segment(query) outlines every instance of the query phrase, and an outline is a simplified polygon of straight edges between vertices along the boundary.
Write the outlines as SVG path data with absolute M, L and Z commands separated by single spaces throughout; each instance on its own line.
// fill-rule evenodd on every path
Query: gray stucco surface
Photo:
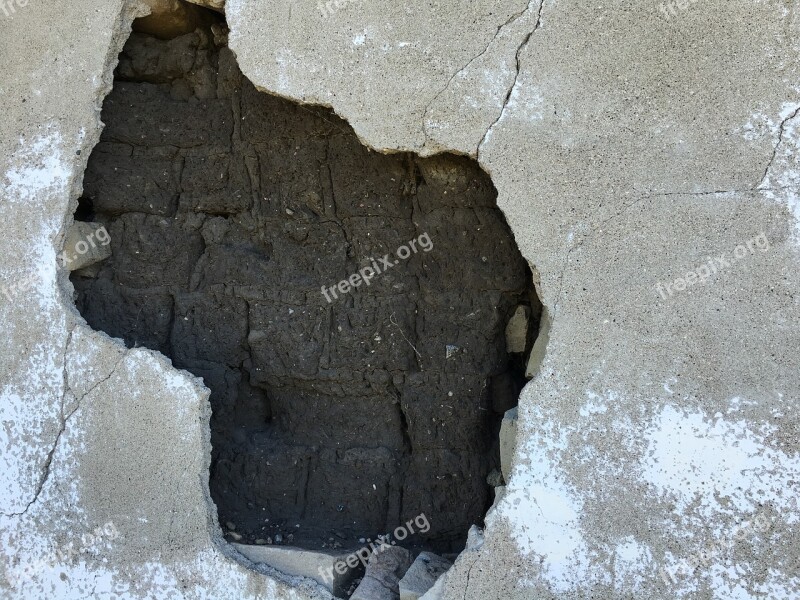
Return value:
M 800 315 L 798 263 L 800 259 L 800 16 L 794 3 L 703 0 L 660 10 L 657 2 L 612 2 L 589 6 L 575 2 L 347 2 L 325 17 L 316 4 L 260 0 L 227 0 L 230 42 L 244 72 L 260 89 L 304 102 L 329 105 L 350 122 L 365 144 L 382 151 L 457 152 L 476 156 L 498 187 L 500 204 L 537 279 L 549 323 L 531 368 L 536 375 L 520 398 L 517 453 L 504 498 L 490 513 L 483 547 L 463 553 L 444 581 L 444 599 L 615 598 L 800 598 L 798 567 L 800 468 L 798 441 Z M 72 305 L 68 272 L 56 260 L 80 192 L 86 160 L 100 133 L 99 110 L 135 10 L 118 0 L 102 3 L 32 0 L 7 18 L 0 12 L 0 97 L 2 101 L 0 188 L 0 305 L 5 341 L 0 351 L 0 598 L 326 598 L 314 584 L 248 568 L 220 538 L 206 483 L 209 455 L 207 393 L 200 380 L 172 369 L 167 360 L 147 350 L 132 350 L 85 326 Z M 89 545 L 81 555 L 64 549 Z

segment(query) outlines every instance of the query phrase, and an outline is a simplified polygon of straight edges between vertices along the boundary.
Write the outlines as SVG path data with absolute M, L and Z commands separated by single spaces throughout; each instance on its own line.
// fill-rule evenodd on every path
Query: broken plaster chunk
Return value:
M 472 525 L 468 533 L 467 541 L 465 551 L 477 551 L 481 549 L 484 543 L 484 531 L 476 525 Z
M 63 265 L 71 271 L 82 269 L 96 264 L 111 256 L 110 236 L 103 225 L 94 223 L 75 221 L 68 230 L 65 237 L 64 249 L 61 255 Z
M 346 562 L 349 555 L 340 551 L 336 552 L 312 551 L 299 548 L 283 546 L 232 544 L 235 549 L 255 564 L 264 564 L 290 576 L 303 577 L 314 580 L 334 595 L 341 596 L 351 583 L 357 574 Z M 343 565 L 347 566 L 346 570 L 340 567 Z
M 500 432 L 500 447 L 501 469 L 503 478 L 506 483 L 510 481 L 511 468 L 516 448 L 518 409 L 519 408 L 515 407 L 506 412 L 502 420 Z
M 437 555 L 427 552 L 422 552 L 417 558 L 399 583 L 400 600 L 418 600 L 433 587 L 439 578 L 452 566 L 451 562 Z
M 523 305 L 518 305 L 506 327 L 506 344 L 508 353 L 521 353 L 525 352 L 527 345 L 527 338 L 531 313 L 530 307 Z
M 400 547 L 395 546 L 384 550 L 373 553 L 368 562 L 363 580 L 353 594 L 350 600 L 399 600 L 400 596 L 399 585 L 401 579 L 411 567 L 413 561 L 410 552 Z
M 444 587 L 447 576 L 447 574 L 444 574 L 437 580 L 431 589 L 427 591 L 424 595 L 420 597 L 420 600 L 441 600 L 444 595 Z

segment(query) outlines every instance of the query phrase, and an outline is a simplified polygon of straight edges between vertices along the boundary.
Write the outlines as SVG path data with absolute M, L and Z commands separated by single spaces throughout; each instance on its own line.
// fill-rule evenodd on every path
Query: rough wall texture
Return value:
M 795 598 L 798 594 L 798 341 L 798 187 L 799 21 L 793 3 L 706 1 L 682 5 L 616 1 L 595 5 L 562 0 L 543 3 L 346 3 L 331 14 L 283 1 L 229 0 L 226 9 L 239 65 L 258 87 L 292 98 L 332 105 L 374 149 L 450 150 L 477 155 L 499 190 L 499 200 L 525 256 L 537 269 L 550 328 L 521 401 L 517 460 L 505 499 L 492 511 L 484 547 L 462 555 L 445 581 L 445 598 Z M 2 276 L 9 298 L 1 307 L 7 342 L 0 350 L 2 547 L 6 574 L 16 560 L 32 560 L 113 518 L 121 534 L 107 549 L 36 571 L 24 587 L 2 588 L 11 597 L 155 596 L 220 597 L 309 597 L 310 589 L 293 591 L 278 580 L 247 572 L 217 547 L 207 505 L 204 395 L 195 382 L 145 350 L 128 351 L 80 323 L 62 292 L 70 287 L 55 261 L 67 216 L 72 213 L 88 151 L 98 139 L 98 109 L 128 22 L 118 1 L 95 7 L 55 0 L 20 7 L 12 21 L 0 21 L 3 65 Z
M 332 536 L 348 548 L 423 513 L 432 522 L 429 532 L 412 540 L 448 552 L 460 550 L 472 523 L 482 522 L 492 491 L 485 478 L 498 465 L 497 426 L 504 412 L 516 404 L 524 379 L 514 374 L 504 335 L 507 321 L 520 302 L 530 305 L 530 274 L 496 205 L 496 191 L 474 161 L 453 155 L 419 160 L 408 154 L 383 155 L 364 149 L 347 125 L 325 109 L 311 110 L 255 90 L 242 76 L 229 49 L 214 47 L 211 31 L 201 30 L 167 41 L 135 33 L 124 47 L 113 91 L 106 100 L 102 116 L 107 125 L 84 174 L 84 196 L 96 222 L 110 231 L 112 257 L 97 268 L 77 272 L 73 279 L 81 312 L 93 328 L 169 355 L 175 365 L 202 377 L 213 393 L 211 490 L 223 523 L 233 523 L 249 542 L 279 536 L 317 548 Z M 345 295 L 331 287 L 361 271 L 369 280 Z

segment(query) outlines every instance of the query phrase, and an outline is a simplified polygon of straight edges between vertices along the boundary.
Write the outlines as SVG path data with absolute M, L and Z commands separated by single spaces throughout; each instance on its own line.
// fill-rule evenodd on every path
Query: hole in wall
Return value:
M 462 550 L 471 524 L 479 524 L 494 500 L 494 487 L 502 485 L 499 436 L 502 415 L 516 406 L 542 311 L 530 272 L 497 205 L 495 186 L 474 160 L 452 154 L 425 158 L 406 153 L 384 155 L 363 147 L 348 124 L 327 109 L 303 106 L 258 91 L 241 73 L 227 46 L 223 17 L 207 11 L 191 33 L 154 31 L 158 23 L 136 27 L 125 47 L 101 116 L 106 127 L 90 158 L 75 219 L 109 231 L 111 256 L 72 273 L 77 308 L 93 328 L 169 356 L 175 366 L 202 377 L 211 391 L 212 462 L 209 485 L 227 539 L 247 544 L 286 545 L 325 550 L 354 549 L 424 513 L 428 524 L 399 544 L 446 554 Z

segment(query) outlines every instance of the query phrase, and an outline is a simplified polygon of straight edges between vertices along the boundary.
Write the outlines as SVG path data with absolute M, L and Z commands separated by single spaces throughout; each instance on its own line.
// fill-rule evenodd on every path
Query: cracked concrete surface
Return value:
M 516 51 L 514 58 L 515 71 L 513 81 L 506 94 L 498 116 L 486 130 L 477 146 L 476 153 L 477 157 L 480 158 L 480 150 L 491 134 L 494 128 L 502 119 L 508 106 L 509 102 L 515 91 L 519 78 L 521 67 L 520 60 L 520 56 L 541 24 L 542 12 L 545 3 L 541 0 L 532 31 L 525 36 Z M 518 17 L 514 16 L 507 24 L 514 21 Z M 529 3 L 526 13 L 532 7 Z M 502 29 L 498 29 L 498 36 L 501 30 Z
M 463 554 L 444 580 L 444 599 L 617 598 L 796 598 L 800 465 L 798 461 L 798 284 L 800 151 L 800 16 L 792 3 L 703 0 L 667 20 L 653 3 L 612 2 L 593 7 L 569 0 L 392 4 L 349 3 L 324 19 L 315 6 L 272 0 L 227 0 L 231 45 L 245 74 L 261 89 L 300 101 L 330 105 L 374 148 L 432 153 L 446 149 L 476 156 L 491 176 L 523 254 L 534 267 L 550 324 L 534 377 L 520 399 L 518 452 L 505 497 L 490 513 L 484 547 Z M 2 136 L 0 275 L 5 343 L 0 350 L 0 537 L 3 597 L 113 597 L 308 598 L 326 596 L 311 584 L 246 569 L 219 540 L 207 490 L 208 414 L 204 388 L 151 352 L 124 346 L 86 328 L 70 304 L 67 274 L 55 264 L 89 152 L 97 140 L 99 109 L 134 10 L 115 0 L 97 6 L 54 0 L 30 4 L 0 26 L 0 55 L 4 59 Z M 121 537 L 66 564 L 46 564 L 29 575 L 21 569 L 111 519 Z M 702 283 L 662 296 L 655 286 L 683 278 L 713 257 L 727 256 L 729 265 Z M 740 246 L 763 233 L 769 246 L 731 261 Z M 742 528 L 762 515 L 768 528 Z

